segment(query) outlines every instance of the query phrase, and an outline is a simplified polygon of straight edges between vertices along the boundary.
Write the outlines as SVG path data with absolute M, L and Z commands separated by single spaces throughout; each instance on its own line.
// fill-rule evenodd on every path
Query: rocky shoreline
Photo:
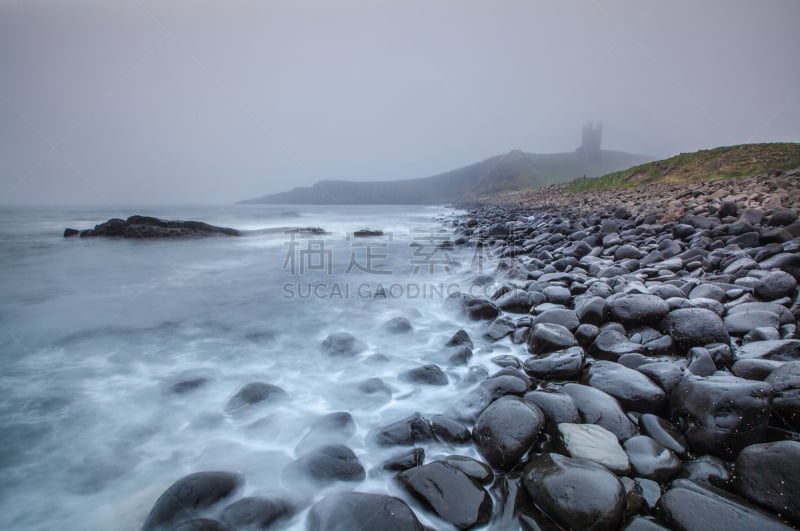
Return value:
M 397 455 L 382 465 L 387 480 L 406 493 L 412 505 L 395 496 L 358 491 L 367 471 L 347 444 L 356 432 L 355 421 L 347 411 L 321 417 L 297 446 L 296 459 L 286 469 L 283 482 L 305 493 L 342 481 L 355 491 L 329 494 L 312 504 L 305 496 L 235 497 L 245 477 L 228 472 L 200 472 L 180 479 L 157 500 L 143 529 L 264 529 L 309 508 L 306 529 L 426 529 L 416 515 L 422 510 L 459 529 L 487 526 L 492 529 L 789 529 L 800 524 L 800 477 L 794 472 L 800 459 L 800 335 L 798 331 L 800 263 L 799 171 L 733 180 L 562 196 L 551 190 L 479 207 L 453 222 L 455 247 L 481 247 L 497 259 L 494 274 L 474 276 L 474 285 L 495 286 L 487 298 L 458 293 L 446 301 L 462 311 L 465 321 L 486 323 L 481 339 L 459 329 L 441 349 L 441 363 L 424 365 L 400 376 L 421 385 L 448 385 L 444 367 L 469 366 L 460 401 L 371 430 L 369 444 L 397 448 Z M 288 399 L 283 388 L 255 381 L 235 394 L 227 408 L 233 412 L 257 403 Z M 344 332 L 330 335 L 319 348 L 323 356 L 358 357 L 365 344 Z M 504 342 L 517 348 L 493 358 L 494 368 L 470 364 L 474 343 Z M 386 324 L 389 334 L 414 333 L 411 323 L 401 317 Z M 451 455 L 426 457 L 427 444 L 450 445 Z M 374 378 L 363 382 L 363 393 L 382 393 L 386 384 Z M 465 446 L 474 448 L 481 460 L 463 456 Z

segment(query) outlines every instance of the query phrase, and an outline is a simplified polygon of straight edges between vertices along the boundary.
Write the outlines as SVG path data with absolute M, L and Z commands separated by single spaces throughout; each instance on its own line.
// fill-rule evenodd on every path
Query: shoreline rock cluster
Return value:
M 797 220 L 799 172 L 772 176 L 768 192 L 758 191 L 766 176 L 723 184 L 754 186 L 741 193 L 702 184 L 682 199 L 680 213 L 672 198 L 659 191 L 641 190 L 610 204 L 574 201 L 569 205 L 520 204 L 479 208 L 454 221 L 455 247 L 482 247 L 498 258 L 495 274 L 476 276 L 473 282 L 497 287 L 486 299 L 456 293 L 446 302 L 462 310 L 465 320 L 484 323 L 482 338 L 473 338 L 461 328 L 441 349 L 438 361 L 404 373 L 401 378 L 423 385 L 448 385 L 447 367 L 469 366 L 461 398 L 435 412 L 418 413 L 374 429 L 367 436 L 370 444 L 398 450 L 381 468 L 414 504 L 394 496 L 358 491 L 366 472 L 347 443 L 357 430 L 351 414 L 342 411 L 321 417 L 299 445 L 285 481 L 320 488 L 341 481 L 355 490 L 325 495 L 315 503 L 284 496 L 233 499 L 244 478 L 230 473 L 202 472 L 179 479 L 156 503 L 143 529 L 216 529 L 265 528 L 310 506 L 305 523 L 307 530 L 358 529 L 426 529 L 416 514 L 428 513 L 456 528 L 641 530 L 788 529 L 800 525 L 800 477 L 794 471 L 800 459 L 800 294 L 800 224 Z M 330 335 L 320 347 L 323 356 L 356 357 L 364 350 L 363 341 L 345 332 Z M 278 387 L 250 384 L 234 397 L 236 411 L 263 400 L 287 399 Z M 493 358 L 494 370 L 470 362 L 476 342 L 517 346 Z M 357 388 L 367 396 L 390 392 L 384 382 L 372 377 Z M 386 325 L 389 333 L 413 333 L 413 323 L 395 319 Z M 428 444 L 451 446 L 451 455 L 426 456 Z M 482 459 L 458 455 L 471 445 Z M 186 521 L 188 508 L 203 517 Z
M 77 236 L 81 238 L 90 237 L 149 238 L 193 238 L 213 236 L 239 236 L 240 232 L 236 229 L 211 225 L 200 221 L 181 221 L 165 220 L 149 216 L 133 215 L 124 220 L 120 218 L 113 218 L 90 229 L 79 230 L 71 228 L 66 228 L 63 235 L 66 238 Z

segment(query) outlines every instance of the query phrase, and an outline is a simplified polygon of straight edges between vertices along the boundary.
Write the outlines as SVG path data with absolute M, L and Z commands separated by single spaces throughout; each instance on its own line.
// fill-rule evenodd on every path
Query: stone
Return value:
M 709 486 L 702 486 L 686 480 L 676 480 L 671 487 L 662 497 L 661 506 L 665 520 L 675 529 L 690 530 L 749 531 L 755 530 L 764 531 L 786 531 L 790 528 L 771 515 L 747 504 L 722 490 Z
M 439 414 L 430 416 L 430 422 L 432 430 L 436 438 L 440 441 L 451 444 L 461 445 L 470 443 L 472 439 L 471 433 L 469 429 L 466 425 L 451 417 Z
M 583 298 L 576 302 L 575 309 L 576 316 L 582 324 L 587 324 L 598 325 L 605 322 L 607 313 L 607 304 L 605 298 L 595 296 L 593 297 Z
M 678 346 L 686 350 L 696 346 L 703 346 L 713 343 L 730 343 L 729 334 L 721 318 L 715 313 L 707 309 L 693 308 L 672 310 L 667 317 L 667 328 L 670 335 Z
M 736 359 L 764 359 L 778 361 L 800 361 L 800 340 L 792 339 L 782 339 L 780 340 L 772 340 L 751 342 L 743 345 L 736 351 Z
M 533 354 L 544 354 L 552 351 L 565 349 L 577 345 L 577 341 L 571 332 L 565 327 L 560 325 L 549 323 L 539 323 L 534 326 L 528 340 L 528 351 Z
M 780 320 L 779 315 L 768 311 L 752 311 L 733 313 L 725 316 L 724 323 L 730 335 L 741 336 L 747 334 L 753 330 L 762 327 L 769 327 L 777 330 Z
M 210 507 L 233 494 L 243 486 L 244 478 L 239 474 L 227 472 L 209 471 L 195 473 L 185 476 L 174 483 L 159 497 L 150 512 L 142 527 L 143 531 L 158 530 L 172 524 L 193 519 L 196 512 Z
M 402 471 L 424 464 L 425 452 L 424 448 L 412 448 L 410 450 L 394 455 L 382 463 L 382 469 L 390 471 Z
M 459 455 L 448 455 L 442 458 L 447 464 L 458 469 L 468 476 L 482 485 L 490 485 L 494 479 L 494 474 L 492 470 L 489 466 L 482 462 L 467 456 Z
M 641 353 L 645 351 L 645 347 L 638 343 L 634 343 L 628 340 L 624 334 L 616 330 L 607 328 L 601 331 L 595 338 L 588 350 L 589 354 L 598 359 L 610 361 L 617 361 L 622 355 L 634 353 Z
M 473 430 L 473 439 L 480 453 L 493 468 L 500 470 L 507 470 L 517 464 L 522 457 L 528 451 L 539 435 L 544 423 L 544 415 L 538 407 L 531 403 L 514 396 L 504 396 L 491 403 L 477 418 Z
M 172 531 L 234 531 L 234 529 L 225 524 L 218 521 L 206 518 L 195 519 L 186 521 L 173 528 Z
M 113 218 L 90 229 L 80 231 L 80 237 L 117 237 L 133 239 L 146 238 L 194 238 L 214 236 L 238 236 L 242 234 L 234 228 L 220 227 L 197 221 L 179 221 L 165 220 L 147 216 L 133 215 L 124 220 L 117 218 Z M 67 229 L 64 236 L 67 237 L 67 232 L 75 229 Z
M 362 342 L 358 340 L 351 334 L 344 332 L 331 334 L 321 343 L 321 349 L 327 354 L 333 356 L 353 356 L 366 349 L 366 345 Z
M 552 453 L 545 453 L 533 456 L 523 471 L 523 484 L 533 503 L 558 524 L 568 529 L 597 530 L 615 530 L 619 528 L 623 520 L 625 508 L 625 489 L 615 475 L 606 468 L 590 461 L 572 458 Z
M 797 288 L 797 280 L 791 275 L 783 271 L 772 271 L 757 281 L 753 291 L 761 300 L 770 301 L 784 297 L 792 297 Z
M 637 433 L 636 428 L 614 398 L 601 390 L 583 384 L 567 383 L 562 389 L 572 398 L 582 417 L 586 423 L 599 425 L 611 432 L 620 440 L 624 441 Z
M 445 345 L 447 347 L 454 347 L 458 346 L 465 345 L 470 348 L 474 346 L 472 341 L 470 338 L 468 333 L 463 329 L 459 329 L 448 341 Z
M 444 520 L 453 524 L 458 528 L 463 529 L 484 525 L 491 519 L 493 504 L 488 492 L 475 481 L 459 469 L 443 461 L 434 462 L 407 470 L 398 474 L 396 479 L 409 493 L 428 509 Z M 373 526 L 372 529 L 380 529 Z
M 398 498 L 387 495 L 357 492 L 342 492 L 328 495 L 313 505 L 309 511 L 306 521 L 306 531 L 372 531 L 378 529 L 382 531 L 425 531 L 425 527 L 419 521 L 412 509 L 403 501 Z
M 464 308 L 470 319 L 477 320 L 486 320 L 493 319 L 499 315 L 499 309 L 495 304 L 487 300 L 474 298 L 469 298 L 464 303 Z
M 559 325 L 567 328 L 570 332 L 574 332 L 580 324 L 580 322 L 574 310 L 568 309 L 552 309 L 543 312 L 535 316 L 533 323 L 534 326 L 541 323 L 547 323 Z
M 299 506 L 287 498 L 277 497 L 254 496 L 242 498 L 227 507 L 221 515 L 221 520 L 234 529 L 248 528 L 265 529 L 277 522 L 291 517 L 298 512 Z
M 584 372 L 583 383 L 590 386 L 603 391 L 616 398 L 622 407 L 645 413 L 659 413 L 663 408 L 666 401 L 666 394 L 662 389 L 646 376 L 640 372 L 617 363 L 606 361 L 597 361 L 590 364 Z
M 289 396 L 281 387 L 263 382 L 252 382 L 243 386 L 227 403 L 225 410 L 228 414 L 240 413 L 257 404 L 266 403 L 274 404 L 283 401 Z
M 418 442 L 427 442 L 436 440 L 428 420 L 418 413 L 412 415 L 388 425 L 377 429 L 372 437 L 379 446 L 390 446 L 399 445 L 412 446 Z
M 763 442 L 768 424 L 772 399 L 772 387 L 766 383 L 743 379 L 723 374 L 716 374 L 705 378 L 687 374 L 672 393 L 673 406 L 673 415 L 678 423 L 687 427 L 685 435 L 691 449 L 694 453 L 715 455 L 724 459 L 733 459 L 741 449 L 751 444 Z
M 448 384 L 448 377 L 441 368 L 434 364 L 428 364 L 404 372 L 399 375 L 399 379 L 409 382 L 420 384 L 429 385 L 442 386 Z
M 766 377 L 765 382 L 773 388 L 772 414 L 777 423 L 795 431 L 800 431 L 800 361 L 787 362 L 775 369 Z
M 643 294 L 631 294 L 618 297 L 609 303 L 609 317 L 613 320 L 618 321 L 627 326 L 633 326 L 659 322 L 669 311 L 669 307 L 663 299 L 655 295 Z
M 641 476 L 659 482 L 666 482 L 680 472 L 682 465 L 681 461 L 674 453 L 646 435 L 637 435 L 625 441 L 624 447 L 633 469 L 637 476 Z
M 573 380 L 578 378 L 583 370 L 585 355 L 582 348 L 576 346 L 565 349 L 551 352 L 529 358 L 523 363 L 523 367 L 526 373 L 535 378 L 543 380 Z
M 413 331 L 413 326 L 407 318 L 403 317 L 395 317 L 384 323 L 383 328 L 388 332 L 394 334 L 400 334 L 407 333 Z
M 315 449 L 303 455 L 285 468 L 282 475 L 284 481 L 290 484 L 306 484 L 318 487 L 329 485 L 338 481 L 355 482 L 364 480 L 366 476 L 365 470 L 352 450 L 343 444 L 334 444 Z
M 585 459 L 602 465 L 620 475 L 626 475 L 630 470 L 630 463 L 627 455 L 620 445 L 615 435 L 597 424 L 559 423 L 558 428 L 560 442 L 571 457 Z
M 647 413 L 640 416 L 638 420 L 638 424 L 642 432 L 657 442 L 662 446 L 678 455 L 684 455 L 687 451 L 687 444 L 684 437 L 677 427 L 661 417 Z
M 736 491 L 752 501 L 768 508 L 797 525 L 800 525 L 800 477 L 797 473 L 797 467 L 800 462 L 800 441 L 780 441 L 771 443 L 757 444 L 749 446 L 740 453 L 736 461 L 736 473 L 733 484 Z
M 312 424 L 308 433 L 305 434 L 295 448 L 296 453 L 301 454 L 331 444 L 345 443 L 355 434 L 356 426 L 351 414 L 347 412 L 334 412 L 325 415 L 315 420 Z

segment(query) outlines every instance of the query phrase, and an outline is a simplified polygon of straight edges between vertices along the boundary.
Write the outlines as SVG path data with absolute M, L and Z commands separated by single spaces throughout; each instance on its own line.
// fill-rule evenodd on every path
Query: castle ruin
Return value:
M 601 159 L 601 149 L 602 123 L 590 122 L 583 126 L 582 137 L 582 144 L 576 150 L 577 153 L 588 160 L 595 161 Z

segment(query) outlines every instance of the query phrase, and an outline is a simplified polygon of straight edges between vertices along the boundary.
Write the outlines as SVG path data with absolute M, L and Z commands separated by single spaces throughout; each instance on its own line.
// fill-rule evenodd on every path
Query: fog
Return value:
M 571 151 L 579 144 L 582 124 L 593 119 L 604 123 L 603 147 L 656 156 L 744 142 L 800 141 L 800 31 L 800 1 L 631 1 L 360 1 L 58 0 L 3 0 L 0 4 L 0 205 L 45 204 L 227 203 L 329 179 L 378 180 L 429 176 L 516 148 L 532 152 Z

